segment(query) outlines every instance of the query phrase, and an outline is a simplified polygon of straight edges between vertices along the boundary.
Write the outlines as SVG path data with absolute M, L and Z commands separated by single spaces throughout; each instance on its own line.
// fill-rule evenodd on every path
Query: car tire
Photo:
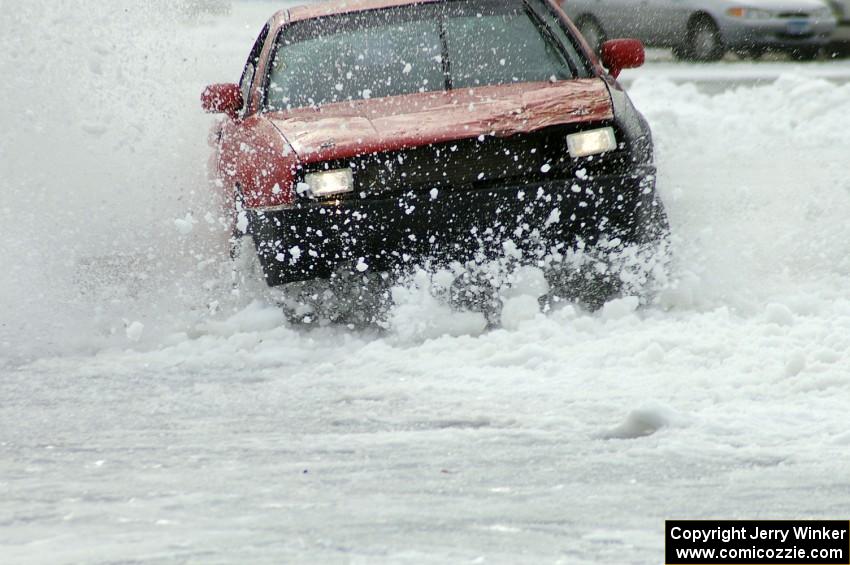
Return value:
M 597 56 L 599 56 L 601 52 L 601 46 L 606 40 L 606 36 L 604 31 L 600 24 L 592 17 L 587 17 L 581 21 L 578 27 L 582 35 L 590 47 Z
M 702 62 L 709 62 L 716 61 L 722 58 L 725 53 L 725 49 L 723 45 L 719 29 L 716 23 L 710 17 L 701 17 L 693 21 L 689 28 L 687 50 L 691 60 Z

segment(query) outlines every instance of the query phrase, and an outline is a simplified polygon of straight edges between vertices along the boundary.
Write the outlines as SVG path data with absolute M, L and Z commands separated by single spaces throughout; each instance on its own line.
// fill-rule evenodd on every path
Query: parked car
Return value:
M 195 18 L 205 15 L 225 15 L 231 12 L 231 0 L 184 0 L 177 5 L 182 13 L 190 17 Z
M 643 0 L 562 0 L 563 9 L 576 23 L 592 48 L 598 50 L 608 37 L 634 37 L 651 46 L 672 48 L 676 57 L 700 61 L 711 61 L 720 59 L 730 50 L 744 56 L 759 56 L 768 50 L 784 51 L 796 58 L 803 60 L 815 58 L 827 43 L 836 26 L 836 20 L 830 7 L 820 0 Z
M 227 115 L 213 130 L 213 163 L 234 227 L 234 238 L 252 237 L 268 285 L 332 276 L 341 268 L 353 273 L 389 270 L 425 258 L 451 262 L 502 252 L 509 239 L 523 254 L 524 261 L 539 265 L 546 253 L 562 253 L 578 247 L 611 253 L 628 245 L 657 242 L 667 234 L 666 215 L 656 192 L 651 129 L 615 79 L 622 70 L 643 64 L 643 46 L 636 40 L 612 40 L 601 46 L 603 69 L 554 0 L 345 0 L 278 11 L 266 24 L 252 48 L 239 83 L 207 86 L 201 98 L 205 111 Z

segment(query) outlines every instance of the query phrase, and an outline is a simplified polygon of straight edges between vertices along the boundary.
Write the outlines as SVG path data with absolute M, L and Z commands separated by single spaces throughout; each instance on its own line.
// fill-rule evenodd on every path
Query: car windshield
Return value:
M 564 80 L 588 76 L 586 64 L 578 54 L 565 28 L 544 0 L 455 0 L 433 4 L 416 4 L 399 7 L 337 15 L 294 22 L 279 37 L 268 75 L 266 91 L 266 109 L 277 110 L 371 98 L 509 83 Z

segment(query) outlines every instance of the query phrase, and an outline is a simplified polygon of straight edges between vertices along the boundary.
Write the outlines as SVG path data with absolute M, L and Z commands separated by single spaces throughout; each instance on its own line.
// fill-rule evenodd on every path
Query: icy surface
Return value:
M 119 6 L 82 13 L 65 5 L 52 14 L 63 41 L 41 42 L 33 19 L 47 3 L 17 1 L 15 10 L 0 10 L 2 28 L 20 32 L 0 35 L 3 109 L 0 145 L 0 219 L 5 227 L 0 266 L 0 561 L 11 563 L 217 562 L 469 562 L 656 563 L 661 561 L 663 520 L 670 517 L 784 518 L 844 516 L 850 503 L 847 402 L 850 397 L 850 183 L 847 170 L 850 112 L 849 62 L 830 62 L 830 82 L 817 77 L 824 64 L 786 66 L 763 83 L 759 63 L 680 66 L 678 72 L 709 82 L 731 69 L 747 84 L 708 91 L 671 75 L 668 62 L 625 73 L 633 99 L 654 127 L 662 191 L 675 235 L 675 283 L 646 308 L 627 295 L 592 313 L 566 303 L 543 315 L 533 308 L 546 283 L 528 270 L 506 296 L 501 328 L 489 330 L 479 313 L 453 311 L 427 291 L 429 280 L 391 289 L 396 304 L 386 329 L 292 326 L 261 290 L 233 296 L 218 267 L 227 247 L 203 174 L 209 120 L 200 114 L 197 94 L 207 82 L 235 80 L 255 34 L 273 7 L 267 3 L 237 4 L 228 18 L 193 17 L 163 1 L 152 11 Z M 20 73 L 30 59 L 44 71 Z

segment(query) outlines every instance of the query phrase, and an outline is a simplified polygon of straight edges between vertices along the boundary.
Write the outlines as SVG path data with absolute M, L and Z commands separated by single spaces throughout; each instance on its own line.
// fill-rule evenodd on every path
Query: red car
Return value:
M 637 40 L 609 40 L 602 50 L 602 67 L 558 5 L 550 0 L 347 0 L 281 10 L 264 27 L 250 53 L 239 83 L 208 86 L 202 97 L 204 110 L 227 115 L 215 130 L 215 167 L 234 219 L 234 237 L 252 236 L 268 285 L 331 276 L 338 270 L 389 270 L 421 261 L 459 261 L 499 255 L 509 240 L 533 264 L 576 248 L 609 251 L 657 241 L 666 235 L 666 217 L 655 192 L 651 131 L 615 79 L 620 70 L 643 64 L 643 47 Z

